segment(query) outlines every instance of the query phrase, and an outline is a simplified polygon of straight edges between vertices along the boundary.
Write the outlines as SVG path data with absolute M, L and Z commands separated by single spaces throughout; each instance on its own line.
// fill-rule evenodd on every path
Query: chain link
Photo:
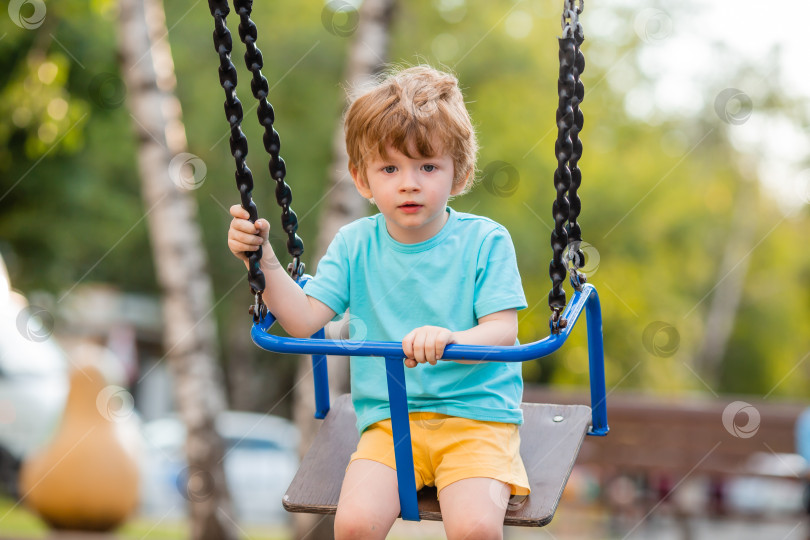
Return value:
M 574 40 L 570 38 L 559 38 L 559 53 L 558 106 L 556 117 L 558 132 L 555 148 L 557 167 L 554 173 L 554 185 L 556 192 L 556 198 L 551 209 L 555 224 L 551 234 L 551 244 L 553 256 L 549 269 L 549 274 L 552 280 L 552 288 L 549 294 L 549 305 L 552 310 L 552 333 L 558 333 L 560 328 L 560 314 L 564 308 L 566 299 L 562 284 L 566 276 L 566 266 L 563 262 L 563 253 L 568 243 L 568 233 L 564 225 L 569 218 L 570 205 L 566 196 L 571 184 L 571 173 L 568 163 L 573 151 L 573 144 L 570 134 L 571 128 L 574 124 L 574 114 L 571 100 L 575 91 L 575 82 L 573 69 L 576 53 Z
M 209 0 L 209 9 L 215 21 L 215 29 L 213 35 L 214 45 L 220 59 L 220 65 L 218 69 L 220 83 L 225 93 L 224 111 L 230 127 L 230 149 L 236 165 L 235 177 L 241 200 L 241 205 L 249 214 L 249 220 L 254 223 L 258 217 L 256 206 L 251 197 L 254 185 L 252 173 L 246 164 L 246 158 L 248 151 L 248 142 L 241 128 L 243 117 L 242 105 L 236 94 L 237 74 L 230 57 L 232 50 L 232 37 L 226 25 L 226 18 L 230 11 L 227 0 Z M 262 247 L 255 251 L 246 253 L 248 260 L 248 280 L 255 302 L 250 311 L 255 321 L 264 316 L 266 309 L 261 294 L 265 288 L 265 277 L 259 266 L 262 256 Z
M 280 137 L 273 125 L 275 120 L 274 109 L 267 99 L 269 88 L 268 82 L 262 73 L 263 61 L 262 53 L 256 45 L 257 37 L 257 28 L 251 17 L 253 0 L 233 0 L 234 8 L 241 19 L 238 29 L 240 38 L 246 48 L 244 57 L 247 68 L 252 73 L 251 90 L 259 104 L 257 114 L 260 125 L 264 127 L 263 143 L 266 151 L 270 155 L 269 168 L 270 176 L 276 183 L 275 193 L 277 202 L 282 209 L 281 222 L 283 230 L 288 234 L 287 249 L 294 261 L 287 268 L 294 280 L 306 271 L 300 258 L 304 251 L 303 240 L 297 235 L 298 225 L 297 215 L 290 207 L 292 200 L 292 192 L 290 186 L 285 182 L 286 164 L 279 154 L 281 145 Z
M 564 0 L 564 7 L 561 18 L 562 36 L 563 38 L 572 37 L 583 33 L 582 27 L 578 20 L 579 16 L 584 10 L 584 0 Z
M 279 134 L 274 128 L 274 109 L 267 99 L 269 88 L 268 82 L 261 72 L 263 61 L 261 52 L 255 45 L 258 29 L 250 19 L 252 0 L 234 0 L 234 5 L 240 18 L 239 31 L 240 38 L 246 47 L 245 62 L 252 74 L 251 89 L 254 96 L 259 102 L 257 114 L 261 125 L 266 129 L 263 138 L 264 147 L 270 156 L 269 173 L 276 182 L 276 199 L 282 210 L 282 228 L 288 234 L 287 248 L 294 262 L 287 268 L 295 280 L 304 273 L 304 264 L 299 260 L 304 251 L 303 240 L 297 235 L 298 221 L 295 212 L 290 208 L 292 193 L 289 185 L 285 183 L 286 166 L 279 154 L 281 145 Z M 252 172 L 247 165 L 248 142 L 241 128 L 243 117 L 242 105 L 236 94 L 237 72 L 231 58 L 233 40 L 226 23 L 230 8 L 227 0 L 208 0 L 209 9 L 215 21 L 213 41 L 220 59 L 219 74 L 220 83 L 225 93 L 224 114 L 230 126 L 230 150 L 235 162 L 235 178 L 240 195 L 242 207 L 248 211 L 250 221 L 255 223 L 258 215 L 256 206 L 251 197 L 254 185 Z M 248 279 L 254 299 L 250 312 L 255 321 L 266 315 L 267 309 L 261 296 L 265 288 L 265 278 L 260 266 L 262 251 L 261 247 L 257 250 L 246 254 L 248 258 Z
M 569 160 L 569 167 L 571 174 L 571 183 L 568 194 L 569 206 L 568 223 L 566 227 L 568 235 L 568 248 L 569 268 L 572 284 L 577 291 L 587 279 L 577 271 L 585 265 L 585 258 L 581 248 L 582 239 L 580 226 L 577 220 L 581 211 L 581 201 L 578 194 L 582 178 L 578 163 L 582 155 L 583 146 L 579 136 L 584 124 L 584 116 L 579 107 L 584 98 L 584 85 L 579 77 L 585 68 L 585 58 L 579 47 L 584 39 L 583 34 L 576 34 L 574 38 L 576 51 L 573 72 L 575 83 L 575 90 L 572 105 L 574 116 L 574 124 L 571 128 L 570 135 L 572 142 L 572 153 Z
M 562 285 L 568 271 L 568 264 L 571 264 L 571 281 L 575 288 L 580 288 L 585 278 L 575 270 L 584 266 L 584 255 L 580 249 L 581 241 L 581 230 L 577 220 L 581 210 L 581 202 L 577 193 L 581 183 L 581 172 L 577 164 L 582 155 L 582 144 L 578 136 L 584 124 L 584 117 L 579 107 L 584 97 L 584 86 L 580 80 L 580 75 L 584 69 L 584 58 L 579 47 L 585 37 L 578 16 L 584 8 L 584 1 L 565 0 L 562 18 L 563 34 L 558 40 L 559 48 L 558 107 L 556 117 L 558 132 L 555 148 L 557 167 L 554 173 L 554 184 L 557 195 L 552 207 L 552 211 L 555 224 L 551 234 L 551 244 L 553 255 L 549 268 L 552 286 L 549 296 L 549 305 L 552 311 L 550 323 L 552 333 L 557 334 L 568 324 L 561 316 L 566 303 L 566 296 Z M 568 260 L 563 262 L 563 253 L 569 244 Z

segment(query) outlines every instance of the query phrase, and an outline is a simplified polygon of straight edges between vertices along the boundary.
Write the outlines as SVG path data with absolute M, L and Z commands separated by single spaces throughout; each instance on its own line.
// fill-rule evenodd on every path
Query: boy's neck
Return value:
M 449 219 L 450 211 L 449 207 L 446 207 L 440 219 L 435 220 L 424 227 L 417 229 L 405 229 L 392 224 L 384 218 L 387 232 L 392 239 L 402 244 L 415 244 L 427 241 L 439 234 L 446 224 Z

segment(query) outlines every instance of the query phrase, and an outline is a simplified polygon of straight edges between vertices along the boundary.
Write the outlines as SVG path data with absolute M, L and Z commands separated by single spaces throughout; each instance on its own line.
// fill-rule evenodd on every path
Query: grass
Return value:
M 23 540 L 54 538 L 50 534 L 50 530 L 46 523 L 24 506 L 9 498 L 0 496 L 0 539 L 11 538 Z M 185 540 L 190 537 L 188 522 L 157 522 L 136 516 L 114 532 L 113 536 L 105 535 L 104 539 L 127 540 Z M 241 537 L 250 540 L 288 540 L 293 535 L 289 531 L 279 528 L 263 528 L 245 527 L 239 531 Z

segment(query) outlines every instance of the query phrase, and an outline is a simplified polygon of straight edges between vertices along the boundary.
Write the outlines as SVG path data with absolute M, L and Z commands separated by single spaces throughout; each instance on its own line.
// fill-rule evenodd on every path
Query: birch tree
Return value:
M 174 93 L 175 78 L 162 0 L 120 0 L 119 31 L 119 47 L 122 73 L 128 89 L 128 104 L 138 140 L 137 158 L 147 221 L 158 282 L 161 287 L 165 328 L 164 341 L 165 357 L 173 377 L 175 397 L 180 414 L 187 429 L 186 452 L 188 470 L 177 486 L 189 501 L 191 516 L 191 535 L 193 539 L 228 540 L 238 538 L 223 468 L 224 443 L 215 431 L 215 419 L 225 403 L 216 357 L 216 327 L 213 315 L 212 283 L 206 269 L 206 257 L 197 220 L 197 206 L 191 192 L 205 180 L 205 164 L 197 157 L 187 153 L 187 145 L 180 104 Z
M 757 188 L 754 179 L 743 176 L 740 181 L 729 228 L 729 233 L 725 244 L 714 287 L 710 291 L 711 296 L 704 325 L 705 331 L 694 361 L 695 368 L 706 378 L 711 389 L 716 389 L 720 381 L 721 370 L 739 309 L 752 252 L 754 248 L 754 235 L 756 231 L 757 219 L 751 217 L 757 215 Z

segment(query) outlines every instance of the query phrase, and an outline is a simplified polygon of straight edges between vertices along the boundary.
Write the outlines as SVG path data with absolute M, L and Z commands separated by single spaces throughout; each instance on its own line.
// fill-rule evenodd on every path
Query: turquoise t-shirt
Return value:
M 339 315 L 349 309 L 351 340 L 400 341 L 414 328 L 429 325 L 445 327 L 452 331 L 462 331 L 477 326 L 479 318 L 498 311 L 525 308 L 526 304 L 511 238 L 504 227 L 487 218 L 456 212 L 448 207 L 449 217 L 441 231 L 429 240 L 414 244 L 400 244 L 389 235 L 382 214 L 358 220 L 340 229 L 318 266 L 316 276 L 303 287 L 306 294 L 321 301 Z M 405 369 L 409 411 L 428 411 L 479 420 L 521 424 L 524 418 L 520 407 L 523 389 L 522 363 L 488 362 L 477 364 L 463 364 L 441 360 L 434 366 L 426 363 Z M 373 423 L 390 417 L 385 362 L 379 357 L 352 357 L 350 363 L 352 397 L 360 433 Z

